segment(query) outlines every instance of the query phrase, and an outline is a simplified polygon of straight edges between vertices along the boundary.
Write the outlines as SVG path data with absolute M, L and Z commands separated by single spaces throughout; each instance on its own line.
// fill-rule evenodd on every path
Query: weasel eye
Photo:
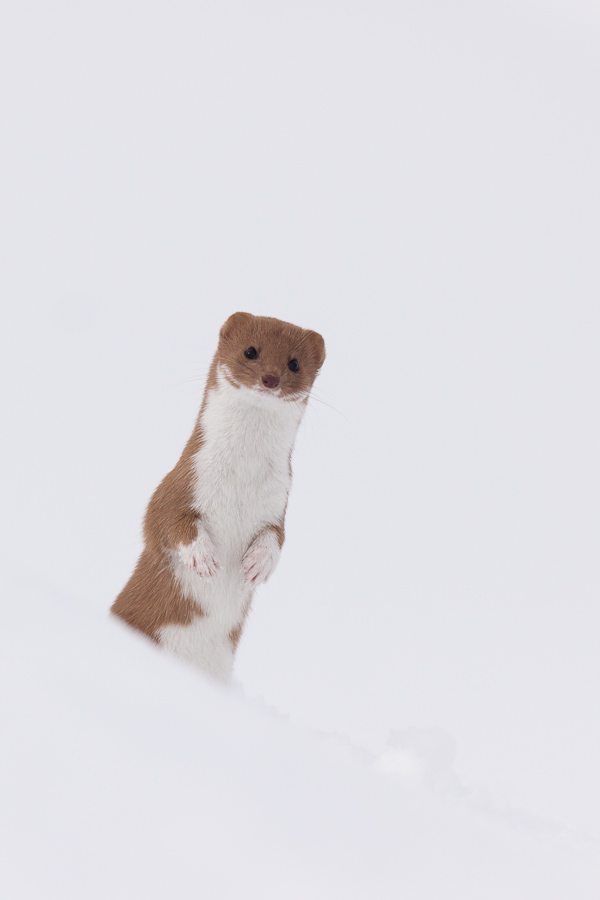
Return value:
M 258 352 L 255 347 L 251 346 L 244 351 L 244 356 L 249 359 L 255 359 L 259 356 Z
M 294 358 L 294 359 L 290 360 L 288 364 L 288 367 L 291 371 L 296 372 L 299 370 L 299 365 L 298 360 Z

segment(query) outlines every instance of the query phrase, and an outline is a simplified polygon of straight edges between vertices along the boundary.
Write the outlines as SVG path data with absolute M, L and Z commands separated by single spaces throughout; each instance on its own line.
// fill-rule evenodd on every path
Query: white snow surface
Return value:
M 402 898 L 406 900 L 568 900 L 600 897 L 600 586 L 599 371 L 600 361 L 600 13 L 592 2 L 302 2 L 7 2 L 0 8 L 0 273 L 1 459 L 0 896 L 12 898 Z M 190 435 L 220 325 L 237 308 L 284 319 L 323 333 L 329 353 L 296 445 L 285 549 L 274 577 L 259 590 L 237 655 L 234 687 L 228 692 L 110 619 L 106 611 L 135 565 L 144 505 Z
M 1 669 L 3 729 L 1 789 L 2 813 L 0 888 L 3 897 L 164 898 L 168 897 L 413 898 L 595 898 L 600 880 L 600 847 L 595 841 L 516 811 L 500 811 L 481 798 L 473 797 L 456 782 L 447 737 L 434 731 L 393 736 L 386 753 L 374 758 L 340 737 L 310 734 L 258 703 L 213 684 L 119 625 L 86 611 L 47 586 L 31 584 L 25 574 L 13 581 L 12 603 L 3 627 Z

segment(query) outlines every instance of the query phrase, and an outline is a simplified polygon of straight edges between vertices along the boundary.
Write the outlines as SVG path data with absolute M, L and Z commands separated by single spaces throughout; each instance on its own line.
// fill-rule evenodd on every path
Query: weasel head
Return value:
M 216 358 L 217 364 L 223 367 L 229 380 L 237 386 L 249 388 L 258 395 L 277 397 L 284 400 L 306 400 L 325 358 L 325 345 L 321 335 L 274 318 L 252 315 L 248 313 L 238 312 L 231 315 L 221 328 Z

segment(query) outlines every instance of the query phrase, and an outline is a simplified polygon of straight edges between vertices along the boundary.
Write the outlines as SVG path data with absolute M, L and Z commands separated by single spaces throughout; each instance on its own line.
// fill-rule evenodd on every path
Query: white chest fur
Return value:
M 254 588 L 244 582 L 241 565 L 242 557 L 255 537 L 267 526 L 280 523 L 284 513 L 291 481 L 290 457 L 304 406 L 229 383 L 222 372 L 218 372 L 218 386 L 208 393 L 201 420 L 203 441 L 194 458 L 194 505 L 215 546 L 220 567 L 213 577 L 203 578 L 187 568 L 178 560 L 174 560 L 174 573 L 185 594 L 196 602 L 202 615 L 189 626 L 168 625 L 161 629 L 160 642 L 194 662 L 218 678 L 228 678 L 234 657 L 228 634 L 242 621 Z
M 284 510 L 290 485 L 289 461 L 303 409 L 297 403 L 287 402 L 271 394 L 265 395 L 244 387 L 234 387 L 221 375 L 217 389 L 209 392 L 201 422 L 204 442 L 195 456 L 195 504 L 215 542 L 225 564 L 245 550 L 250 540 L 266 525 L 278 522 Z

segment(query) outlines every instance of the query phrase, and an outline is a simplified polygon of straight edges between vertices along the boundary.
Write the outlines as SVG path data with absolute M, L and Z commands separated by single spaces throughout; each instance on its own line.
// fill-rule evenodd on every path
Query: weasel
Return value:
M 224 682 L 230 679 L 235 653 L 256 586 L 267 581 L 277 564 L 284 539 L 284 522 L 292 476 L 291 457 L 296 435 L 315 379 L 326 357 L 322 335 L 276 319 L 236 312 L 222 326 L 195 427 L 174 469 L 165 477 L 149 501 L 144 520 L 144 547 L 132 576 L 114 602 L 110 611 L 163 646 L 198 666 L 208 674 Z

